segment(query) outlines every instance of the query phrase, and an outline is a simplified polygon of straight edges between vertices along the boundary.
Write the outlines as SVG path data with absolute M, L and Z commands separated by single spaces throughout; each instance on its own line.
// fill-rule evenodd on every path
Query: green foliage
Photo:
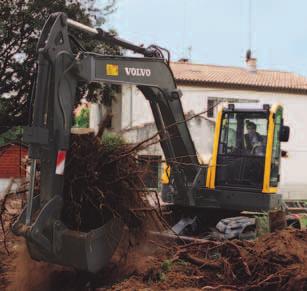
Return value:
M 22 132 L 21 127 L 15 127 L 6 131 L 1 134 L 0 135 L 0 146 L 4 144 L 6 144 L 13 141 L 20 141 L 21 135 Z
M 82 108 L 80 114 L 76 117 L 75 118 L 75 126 L 79 128 L 88 128 L 89 126 L 89 116 L 90 112 L 88 108 Z
M 22 125 L 27 124 L 30 105 L 31 87 L 35 78 L 36 64 L 37 55 L 36 48 L 38 38 L 45 22 L 50 14 L 56 12 L 65 12 L 69 17 L 86 25 L 91 26 L 106 22 L 106 16 L 114 11 L 116 0 L 109 0 L 95 9 L 95 0 L 89 0 L 85 1 L 75 0 L 0 0 L 0 126 L 8 126 Z M 88 35 L 80 33 L 74 35 L 82 40 L 82 44 L 86 50 L 98 52 L 104 52 L 110 54 L 119 53 L 118 47 L 108 46 L 92 38 Z M 97 89 L 102 87 L 100 84 L 80 85 L 77 91 L 76 102 L 78 102 L 82 97 L 97 98 Z M 1 127 L 0 133 L 7 130 Z
M 162 282 L 166 280 L 167 276 L 166 273 L 170 271 L 173 265 L 173 262 L 170 260 L 166 260 L 162 262 L 161 267 L 161 272 L 160 270 L 157 274 L 157 280 Z
M 270 232 L 269 219 L 267 214 L 265 213 L 262 215 L 258 215 L 256 218 L 256 222 L 257 236 L 259 237 L 265 234 Z
M 182 259 L 180 259 L 175 262 L 179 265 L 187 266 L 188 264 L 188 262 Z
M 156 282 L 158 281 L 162 282 L 166 280 L 167 276 L 167 271 L 168 273 L 171 269 L 173 265 L 173 262 L 170 260 L 166 260 L 161 263 L 160 268 L 153 268 L 150 270 L 145 278 L 146 281 L 150 284 L 152 284 L 152 282 Z
M 163 272 L 159 272 L 158 275 L 158 281 L 162 281 L 161 282 L 165 281 L 166 278 L 166 274 Z
M 173 262 L 170 260 L 166 260 L 162 262 L 161 267 L 164 272 L 167 272 L 171 270 Z
M 299 217 L 300 225 L 301 225 L 301 229 L 307 229 L 307 216 L 301 215 L 303 216 Z
M 111 132 L 105 132 L 102 137 L 101 141 L 106 151 L 112 151 L 124 144 L 125 144 L 125 140 L 124 139 L 121 135 Z

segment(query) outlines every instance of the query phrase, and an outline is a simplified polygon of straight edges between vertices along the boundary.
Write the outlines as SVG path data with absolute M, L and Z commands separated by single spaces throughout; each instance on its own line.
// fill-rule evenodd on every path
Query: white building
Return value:
M 307 78 L 288 72 L 264 70 L 257 70 L 254 58 L 246 67 L 232 67 L 196 64 L 185 62 L 176 62 L 171 64 L 177 84 L 183 93 L 182 101 L 185 114 L 195 114 L 203 111 L 220 101 L 231 102 L 259 102 L 268 104 L 281 103 L 284 107 L 284 115 L 285 123 L 291 127 L 290 142 L 282 144 L 282 149 L 288 151 L 288 157 L 282 159 L 280 191 L 287 198 L 307 198 L 307 172 L 305 167 L 307 163 L 307 116 L 306 112 L 307 104 Z M 129 85 L 124 85 L 112 106 L 113 113 L 112 128 L 116 131 L 125 131 L 125 135 L 128 140 L 134 142 L 140 141 L 150 136 L 156 132 L 151 110 L 148 102 L 136 87 Z M 189 121 L 189 127 L 198 152 L 202 156 L 208 157 L 211 153 L 216 112 L 217 107 L 203 115 Z M 144 154 L 149 155 L 163 156 L 159 143 L 149 148 Z

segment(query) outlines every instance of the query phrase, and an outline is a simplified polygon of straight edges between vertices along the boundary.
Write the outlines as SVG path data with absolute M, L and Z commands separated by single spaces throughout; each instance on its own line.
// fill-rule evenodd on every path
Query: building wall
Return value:
M 25 177 L 26 172 L 25 171 L 21 164 L 22 159 L 24 159 L 28 152 L 27 148 L 21 147 L 21 149 L 19 145 L 8 145 L 8 146 L 1 148 L 0 149 L 0 178 L 10 178 Z
M 8 146 L 0 148 L 0 199 L 2 199 L 5 191 L 9 187 L 7 186 L 11 185 L 10 191 L 14 191 L 17 190 L 26 175 L 26 172 L 24 168 L 20 168 L 21 162 L 24 159 L 28 152 L 27 148 L 21 147 L 17 145 L 8 145 Z
M 208 160 L 210 154 L 211 155 L 213 140 L 213 135 L 215 122 L 209 121 L 201 117 L 192 119 L 188 122 L 188 126 L 200 157 L 204 162 Z M 157 133 L 157 129 L 154 123 L 153 122 L 133 127 L 123 132 L 124 138 L 128 141 L 133 142 L 137 142 L 145 140 L 153 136 Z M 152 140 L 157 141 L 145 149 L 140 152 L 140 154 L 149 155 L 159 155 L 164 156 L 160 145 L 157 139 Z M 191 111 L 188 115 L 195 115 Z
M 248 101 L 253 102 L 257 101 L 268 104 L 281 103 L 284 107 L 284 119 L 286 124 L 290 126 L 291 130 L 289 143 L 282 143 L 282 149 L 288 151 L 288 158 L 282 158 L 280 190 L 289 197 L 292 191 L 297 196 L 307 198 L 307 173 L 305 166 L 307 163 L 307 136 L 306 132 L 307 116 L 305 109 L 307 105 L 307 96 L 303 95 L 255 91 L 222 89 L 187 86 L 179 86 L 183 93 L 182 102 L 185 113 L 191 112 L 198 113 L 207 109 L 207 104 L 208 98 L 213 98 Z M 143 124 L 153 122 L 153 118 L 148 101 L 143 97 L 141 92 L 135 87 L 128 85 L 123 87 L 122 96 L 119 95 L 121 107 L 121 121 L 117 126 L 123 128 L 133 128 L 132 132 L 128 134 L 133 141 L 141 141 L 143 136 L 149 133 L 148 126 Z M 211 154 L 213 134 L 211 122 L 205 119 L 201 122 L 193 119 L 189 124 L 189 128 L 197 150 L 203 156 L 207 156 Z M 154 133 L 153 127 L 151 127 L 150 132 Z
M 153 118 L 151 110 L 149 103 L 145 98 L 140 90 L 138 90 L 135 86 L 127 85 L 122 86 L 121 94 L 116 95 L 112 105 L 113 118 L 112 123 L 115 130 L 119 130 L 129 128 L 147 123 L 153 122 Z

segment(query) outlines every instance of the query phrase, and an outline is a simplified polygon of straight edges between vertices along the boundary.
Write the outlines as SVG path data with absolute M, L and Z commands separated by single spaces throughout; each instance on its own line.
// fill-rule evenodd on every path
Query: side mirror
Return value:
M 288 142 L 290 134 L 290 127 L 288 126 L 281 126 L 279 137 L 280 142 Z

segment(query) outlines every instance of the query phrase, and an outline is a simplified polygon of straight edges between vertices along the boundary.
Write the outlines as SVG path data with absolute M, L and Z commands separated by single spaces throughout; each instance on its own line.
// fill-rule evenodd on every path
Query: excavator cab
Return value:
M 210 186 L 219 189 L 243 189 L 266 193 L 276 193 L 276 187 L 278 187 L 281 150 L 280 145 L 282 141 L 287 141 L 289 137 L 289 130 L 283 124 L 283 109 L 281 105 L 261 105 L 262 108 L 256 105 L 247 107 L 231 104 L 219 114 L 217 124 L 221 125 L 215 137 L 217 146 L 213 150 L 213 155 L 216 159 L 216 167 L 212 170 L 216 172 L 215 179 Z
M 216 121 L 212 156 L 209 164 L 205 165 L 207 171 L 204 171 L 205 183 L 198 186 L 193 195 L 194 205 L 198 208 L 249 211 L 265 211 L 280 208 L 282 204 L 281 194 L 276 193 L 280 177 L 281 142 L 287 142 L 289 138 L 290 127 L 284 125 L 283 116 L 283 107 L 278 104 L 274 105 L 262 104 L 230 104 L 219 111 Z M 172 171 L 169 170 L 168 179 L 162 179 L 162 189 L 163 197 L 169 197 L 172 180 Z M 180 196 L 175 193 L 173 198 L 175 204 L 185 205 L 181 201 Z M 172 199 L 168 199 L 164 201 L 169 203 Z

